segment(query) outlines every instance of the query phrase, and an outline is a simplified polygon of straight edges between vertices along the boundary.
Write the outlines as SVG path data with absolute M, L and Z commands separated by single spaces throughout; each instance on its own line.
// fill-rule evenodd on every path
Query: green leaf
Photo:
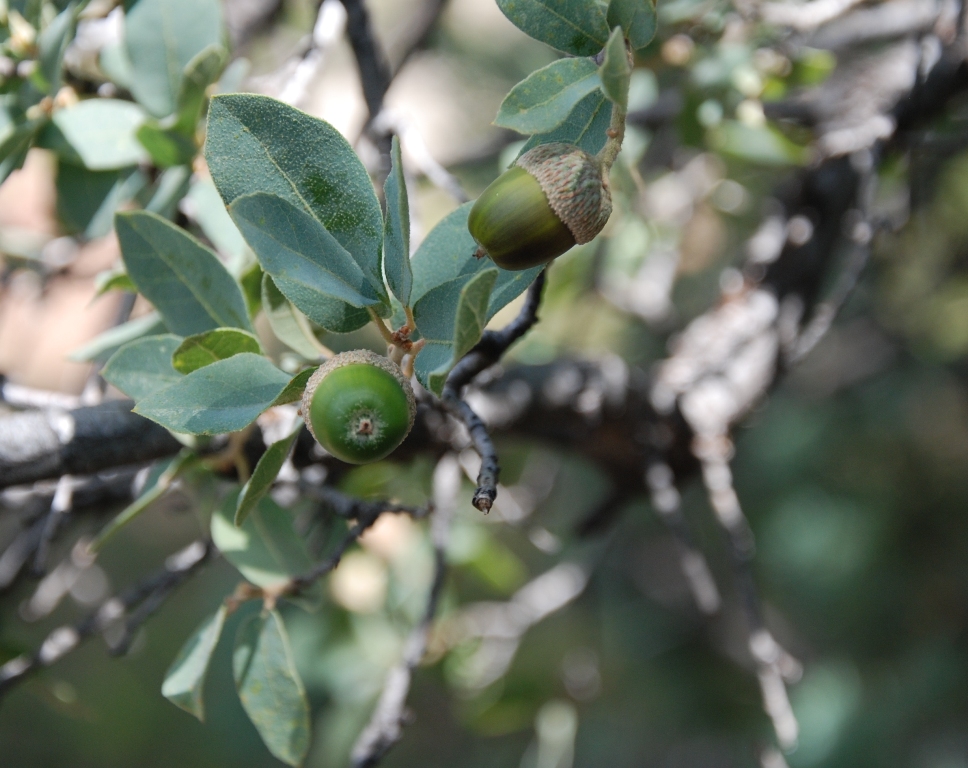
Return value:
M 295 441 L 303 427 L 302 421 L 298 420 L 296 428 L 289 436 L 270 445 L 260 458 L 249 480 L 242 488 L 235 513 L 234 522 L 237 527 L 242 524 L 256 505 L 270 489 L 290 452 Z
M 314 217 L 282 198 L 264 192 L 237 198 L 230 206 L 230 213 L 246 240 L 255 252 L 265 272 L 271 275 L 277 287 L 297 307 L 312 320 L 322 325 L 329 317 L 318 308 L 338 302 L 361 308 L 379 305 L 383 300 L 349 253 Z
M 605 49 L 605 56 L 599 72 L 603 91 L 610 100 L 623 108 L 627 107 L 629 86 L 631 74 L 631 66 L 629 62 L 623 30 L 617 25 L 611 35 Z
M 490 259 L 476 259 L 473 255 L 477 247 L 467 228 L 467 219 L 472 203 L 467 203 L 454 211 L 446 217 L 432 230 L 421 244 L 411 261 L 414 278 L 411 300 L 414 305 L 428 292 L 438 286 L 459 277 L 466 283 L 477 273 L 496 267 Z M 487 313 L 487 320 L 526 289 L 543 267 L 539 266 L 525 271 L 498 270 L 498 277 L 491 295 Z
M 239 278 L 240 287 L 241 286 L 250 318 L 254 319 L 262 307 L 262 299 L 261 290 L 264 274 L 260 266 L 257 262 L 252 264 L 243 272 Z
M 98 58 L 98 67 L 110 82 L 125 90 L 130 91 L 134 75 L 132 71 L 132 65 L 128 57 L 123 40 L 107 44 L 103 47 Z
M 271 753 L 284 763 L 294 766 L 301 765 L 308 751 L 310 743 L 310 712 L 304 689 L 294 663 L 287 634 L 280 615 L 274 610 L 265 613 L 251 616 L 240 626 L 233 655 L 233 669 L 238 693 L 243 707 Z
M 181 374 L 188 374 L 205 366 L 241 353 L 263 354 L 263 350 L 257 338 L 249 332 L 228 328 L 219 328 L 186 338 L 173 353 L 171 359 L 172 367 Z
M 655 34 L 657 25 L 655 6 L 651 0 L 610 0 L 607 12 L 607 22 L 610 28 L 617 26 L 621 27 L 634 50 L 642 50 L 651 42 Z
M 215 0 L 139 0 L 125 16 L 125 40 L 127 56 L 131 65 L 131 90 L 136 99 L 150 112 L 158 117 L 167 116 L 175 110 L 183 72 L 195 56 L 210 46 L 221 44 L 223 37 L 222 19 L 219 3 Z
M 187 640 L 168 669 L 161 690 L 162 694 L 174 704 L 204 722 L 203 687 L 208 668 L 222 632 L 227 614 L 224 604 L 203 622 Z
M 308 360 L 314 360 L 320 357 L 322 351 L 310 336 L 312 331 L 308 327 L 308 323 L 298 316 L 298 312 L 276 286 L 270 275 L 264 273 L 262 281 L 262 308 L 274 333 L 281 341 Z
M 528 134 L 550 131 L 561 124 L 580 100 L 602 86 L 597 67 L 592 59 L 585 58 L 568 58 L 558 60 L 535 72 L 514 87 L 502 103 L 495 121 L 496 125 Z
M 185 67 L 177 93 L 175 114 L 177 118 L 173 128 L 193 137 L 206 97 L 206 89 L 217 80 L 223 70 L 228 59 L 228 52 L 220 45 L 214 44 L 206 47 L 193 57 Z
M 138 402 L 135 411 L 173 431 L 194 434 L 217 434 L 237 431 L 247 426 L 261 413 L 273 404 L 289 383 L 290 377 L 264 357 L 250 353 L 241 353 L 196 370 L 165 389 L 157 392 Z
M 154 193 L 145 208 L 148 212 L 157 214 L 167 219 L 173 219 L 179 202 L 187 192 L 192 174 L 191 166 L 184 165 L 168 168 L 162 173 L 156 185 Z
M 606 132 L 610 124 L 611 104 L 600 89 L 582 99 L 574 108 L 564 123 L 550 132 L 532 136 L 522 148 L 521 154 L 540 144 L 560 142 L 574 144 L 593 155 L 599 152 L 605 144 L 607 137 Z
M 237 491 L 230 494 L 213 514 L 211 522 L 211 535 L 220 552 L 250 583 L 263 588 L 277 588 L 285 584 L 292 578 L 308 571 L 314 566 L 304 541 L 293 528 L 292 514 L 278 505 L 269 496 L 263 496 L 237 528 L 234 521 L 241 493 Z
M 123 345 L 131 341 L 147 336 L 162 334 L 167 330 L 158 313 L 151 312 L 147 314 L 111 328 L 105 331 L 86 344 L 70 353 L 68 359 L 75 362 L 83 362 L 102 361 L 106 360 Z
M 53 123 L 66 141 L 87 168 L 93 170 L 110 170 L 136 165 L 147 160 L 148 156 L 136 137 L 136 131 L 146 117 L 143 111 L 137 104 L 116 99 L 91 98 L 65 109 L 59 110 L 54 114 Z
M 315 371 L 318 366 L 314 366 L 298 373 L 289 383 L 276 399 L 272 405 L 283 405 L 300 400 L 304 392 L 309 379 Z
M 128 396 L 137 401 L 141 400 L 181 380 L 183 376 L 172 366 L 172 355 L 182 342 L 181 337 L 171 334 L 163 334 L 139 339 L 126 343 L 112 355 L 101 371 L 101 375 L 111 384 Z
M 530 36 L 559 50 L 579 56 L 590 56 L 596 54 L 604 47 L 609 35 L 609 29 L 602 6 L 592 0 L 497 0 L 498 6 L 513 24 Z
M 415 305 L 414 312 L 417 328 L 428 346 L 417 356 L 416 363 L 416 373 L 422 384 L 439 395 L 447 374 L 456 362 L 474 346 L 480 338 L 486 324 L 489 299 L 499 273 L 498 268 L 492 267 L 474 275 L 469 281 L 457 278 L 435 288 L 423 296 Z M 424 358 L 427 347 L 435 347 L 434 352 Z M 444 348 L 448 348 L 449 354 L 444 362 Z
M 129 170 L 91 171 L 81 165 L 62 160 L 58 163 L 56 180 L 58 217 L 68 231 L 82 233 L 87 238 L 98 238 L 108 234 L 113 227 L 114 215 L 118 208 L 136 196 L 148 183 L 147 177 L 139 170 Z
M 188 449 L 182 449 L 176 457 L 156 467 L 149 477 L 139 497 L 118 514 L 94 537 L 89 546 L 90 552 L 98 552 L 111 537 L 146 510 L 167 492 L 175 478 L 188 466 L 194 463 L 198 456 Z
M 110 291 L 115 290 L 126 292 L 137 293 L 137 288 L 124 270 L 107 270 L 97 274 L 95 277 L 96 296 L 100 296 Z
M 195 221 L 220 254 L 228 258 L 230 271 L 236 274 L 244 262 L 247 247 L 242 236 L 229 214 L 211 179 L 194 177 L 185 201 L 188 206 L 186 211 Z
M 221 327 L 233 327 L 252 330 L 240 288 L 213 252 L 189 234 L 157 215 L 147 212 L 133 211 L 116 215 L 116 228 L 127 272 L 141 293 L 158 309 L 168 326 L 173 332 L 186 336 Z
M 277 195 L 314 216 L 352 256 L 381 296 L 383 292 L 381 249 L 383 234 L 383 217 L 369 175 L 344 137 L 329 124 L 273 99 L 258 95 L 230 94 L 213 97 L 209 106 L 205 155 L 214 181 L 227 206 L 240 196 L 260 192 Z
M 64 54 L 74 36 L 76 18 L 78 11 L 78 3 L 70 3 L 62 12 L 58 14 L 40 34 L 37 39 L 39 68 L 38 73 L 43 80 L 45 93 L 54 94 L 60 89 L 62 79 L 62 65 Z
M 197 147 L 193 138 L 175 129 L 166 129 L 156 122 L 147 122 L 138 129 L 136 135 L 138 140 L 150 155 L 153 163 L 159 167 L 166 168 L 190 163 L 197 152 Z
M 409 205 L 398 136 L 393 136 L 391 148 L 391 168 L 384 187 L 386 206 L 386 218 L 384 228 L 384 268 L 389 286 L 395 297 L 404 305 L 409 305 L 413 279 L 410 261 L 410 222 Z
M 21 168 L 26 158 L 29 148 L 39 132 L 48 124 L 48 118 L 42 118 L 17 125 L 12 131 L 7 132 L 5 136 L 0 142 L 0 184 L 13 172 Z

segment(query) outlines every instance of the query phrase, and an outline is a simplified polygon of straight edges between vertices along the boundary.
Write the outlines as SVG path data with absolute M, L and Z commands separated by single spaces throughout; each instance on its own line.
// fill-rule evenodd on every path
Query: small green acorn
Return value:
M 468 220 L 469 231 L 479 245 L 478 256 L 488 255 L 499 267 L 509 270 L 523 270 L 549 262 L 575 245 L 589 242 L 601 231 L 611 214 L 612 206 L 608 181 L 598 160 L 577 146 L 564 143 L 551 143 L 536 146 L 518 158 L 514 166 L 496 179 L 481 195 L 471 209 Z
M 386 358 L 367 350 L 356 350 L 338 354 L 321 365 L 309 380 L 302 399 L 301 412 L 313 437 L 331 454 L 342 461 L 353 464 L 364 464 L 380 460 L 397 448 L 410 432 L 416 413 L 416 402 L 411 384 L 397 365 Z

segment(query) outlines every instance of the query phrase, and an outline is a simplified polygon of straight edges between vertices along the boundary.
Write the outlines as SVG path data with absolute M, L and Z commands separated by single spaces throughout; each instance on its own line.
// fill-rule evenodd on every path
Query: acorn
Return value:
M 365 464 L 383 459 L 399 446 L 410 432 L 416 413 L 416 402 L 411 384 L 398 365 L 386 358 L 367 350 L 356 350 L 337 354 L 321 365 L 309 380 L 302 398 L 301 412 L 311 433 L 320 445 L 337 458 L 350 464 Z
M 590 242 L 603 228 L 611 213 L 612 205 L 607 176 L 603 176 L 599 161 L 577 146 L 564 143 L 550 143 L 534 147 L 517 159 L 515 165 L 496 179 L 481 195 L 471 209 L 468 220 L 469 231 L 480 247 L 476 256 L 488 255 L 500 267 L 507 270 L 523 270 L 549 262 L 575 245 Z

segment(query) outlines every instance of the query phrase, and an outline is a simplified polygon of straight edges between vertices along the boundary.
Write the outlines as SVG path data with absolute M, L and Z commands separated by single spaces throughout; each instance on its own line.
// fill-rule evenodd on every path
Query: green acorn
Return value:
M 602 230 L 610 215 L 612 207 L 610 191 L 599 161 L 577 146 L 563 143 L 538 145 L 522 155 L 511 168 L 496 179 L 481 195 L 471 209 L 468 221 L 469 231 L 480 247 L 477 256 L 489 255 L 499 267 L 509 270 L 523 270 L 549 262 L 575 245 L 589 242 Z
M 410 432 L 416 413 L 416 402 L 410 382 L 395 363 L 368 350 L 356 350 L 336 355 L 320 366 L 309 380 L 302 399 L 301 412 L 311 433 L 321 446 L 338 459 L 351 464 L 364 464 L 380 460 L 397 448 Z

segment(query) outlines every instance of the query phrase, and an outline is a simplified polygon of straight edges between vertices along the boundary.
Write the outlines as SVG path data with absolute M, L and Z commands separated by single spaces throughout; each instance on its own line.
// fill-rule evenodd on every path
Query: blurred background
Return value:
M 724 608 L 710 619 L 696 608 L 672 537 L 642 493 L 623 496 L 609 524 L 580 536 L 581 523 L 615 495 L 609 473 L 583 455 L 582 445 L 497 435 L 505 484 L 494 511 L 484 518 L 469 504 L 473 486 L 465 477 L 448 556 L 453 566 L 426 664 L 418 670 L 409 704 L 414 719 L 384 765 L 484 768 L 658 767 L 968 768 L 968 104 L 957 97 L 884 153 L 871 206 L 878 224 L 867 264 L 834 325 L 807 356 L 778 380 L 735 433 L 734 485 L 756 536 L 755 574 L 773 635 L 804 667 L 789 693 L 801 729 L 796 749 L 780 757 L 745 648 L 746 632 L 723 539 L 697 478 L 681 484 L 683 507 L 723 594 Z M 823 24 L 762 23 L 722 0 L 675 0 L 659 3 L 659 32 L 633 72 L 629 135 L 613 177 L 617 208 L 603 236 L 552 264 L 539 323 L 513 351 L 506 365 L 591 360 L 633 377 L 649 376 L 684 326 L 710 309 L 750 255 L 751 243 L 787 191 L 846 129 L 833 118 L 796 121 L 811 95 L 840 88 L 839 105 L 859 102 L 881 83 L 857 76 L 944 38 L 952 8 L 927 0 L 849 3 Z M 233 567 L 218 559 L 179 591 L 140 632 L 128 656 L 113 659 L 96 639 L 11 693 L 0 706 L 0 764 L 13 767 L 276 766 L 234 696 L 229 643 L 220 645 L 206 686 L 207 723 L 200 724 L 159 695 L 164 672 L 187 636 L 240 580 Z M 557 54 L 511 26 L 492 0 L 368 0 L 372 23 L 395 72 L 384 115 L 402 135 L 416 242 L 459 203 L 438 180 L 445 167 L 473 198 L 513 160 L 524 138 L 490 125 L 506 91 Z M 33 149 L 24 167 L 0 186 L 0 369 L 9 384 L 62 394 L 64 403 L 83 403 L 98 354 L 83 347 L 115 323 L 126 299 L 115 291 L 97 297 L 100 275 L 120 262 L 110 226 L 63 203 L 71 171 L 48 150 Z M 327 605 L 316 615 L 284 607 L 297 661 L 314 709 L 314 738 L 307 766 L 342 766 L 424 601 L 433 558 L 424 523 L 386 515 L 329 579 Z M 359 136 L 368 115 L 340 4 L 327 1 L 320 16 L 309 0 L 285 0 L 271 18 L 238 37 L 251 4 L 230 0 L 225 14 L 235 41 L 237 87 L 286 98 L 337 127 L 372 165 L 375 151 Z M 22 576 L 0 585 L 0 662 L 37 646 L 55 625 L 75 618 L 197 536 L 206 491 L 187 487 L 166 497 L 126 529 L 80 577 L 52 598 L 37 579 Z M 339 483 L 346 493 L 423 505 L 430 496 L 434 463 L 428 458 L 354 468 Z M 56 544 L 51 563 L 65 562 L 78 535 L 100 529 L 121 504 L 79 514 Z M 869 40 L 855 31 L 900 6 L 919 20 Z M 0 547 L 20 531 L 22 510 L 12 489 L 0 505 Z M 198 167 L 180 209 L 193 221 L 213 188 Z M 413 23 L 428 11 L 440 14 L 427 39 L 401 63 Z M 314 25 L 326 41 L 311 69 L 295 75 Z M 84 45 L 101 46 L 109 30 L 91 28 L 67 60 L 84 67 Z M 380 343 L 361 332 L 324 341 L 336 350 Z M 536 608 L 526 621 L 507 607 L 524 593 Z M 830 291 L 848 257 L 841 254 L 820 288 Z M 231 638 L 248 605 L 231 618 L 225 637 Z M 299 514 L 307 500 L 276 498 Z M 515 315 L 519 301 L 493 321 L 498 327 Z

